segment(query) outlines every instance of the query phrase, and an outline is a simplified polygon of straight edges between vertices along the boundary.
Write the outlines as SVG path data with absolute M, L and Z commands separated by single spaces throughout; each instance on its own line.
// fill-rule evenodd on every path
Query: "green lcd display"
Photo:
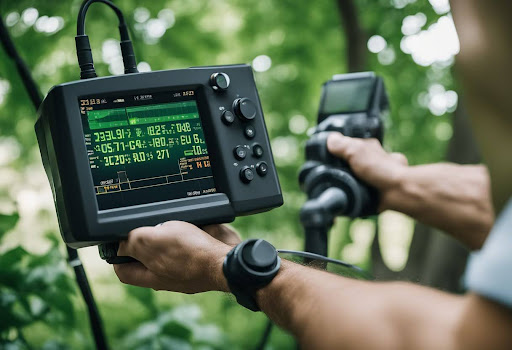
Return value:
M 80 97 L 79 101 L 86 146 L 99 209 L 103 210 L 216 193 L 206 141 L 197 103 L 195 91 L 185 90 L 183 91 L 162 91 L 153 93 Z

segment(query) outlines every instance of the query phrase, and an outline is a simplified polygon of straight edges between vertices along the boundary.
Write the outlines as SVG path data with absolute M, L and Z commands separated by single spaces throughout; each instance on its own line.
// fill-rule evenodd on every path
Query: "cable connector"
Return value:
M 77 56 L 80 68 L 80 79 L 86 79 L 93 78 L 97 77 L 94 66 L 91 48 L 88 36 L 86 35 L 77 35 L 75 38 Z
M 124 65 L 125 71 L 124 69 L 125 74 L 134 73 L 138 73 L 137 65 L 134 51 L 132 42 L 130 39 L 128 29 L 125 23 L 119 24 L 119 28 L 121 39 L 120 46 Z

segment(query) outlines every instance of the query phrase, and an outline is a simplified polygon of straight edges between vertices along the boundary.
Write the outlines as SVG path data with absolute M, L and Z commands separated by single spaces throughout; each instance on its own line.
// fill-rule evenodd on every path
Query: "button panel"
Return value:
M 245 143 L 249 140 L 255 140 L 259 139 L 256 131 L 258 123 L 256 119 L 258 109 L 256 104 L 249 98 L 237 95 L 231 106 L 222 105 L 218 107 L 221 111 L 220 119 L 225 126 L 229 126 L 231 130 L 236 131 L 234 136 L 238 133 L 237 141 L 238 145 L 233 145 L 233 153 L 235 160 L 232 165 L 238 172 L 241 181 L 246 184 L 251 183 L 257 177 L 262 178 L 266 176 L 269 171 L 269 166 L 267 162 L 263 160 L 266 151 L 259 142 Z

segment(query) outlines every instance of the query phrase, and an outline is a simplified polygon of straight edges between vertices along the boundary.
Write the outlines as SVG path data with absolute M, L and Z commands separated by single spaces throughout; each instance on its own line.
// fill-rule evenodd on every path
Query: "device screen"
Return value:
M 330 81 L 324 88 L 323 106 L 322 107 L 321 113 L 325 115 L 347 113 L 362 112 L 367 110 L 369 105 L 374 83 L 374 79 L 352 79 L 350 80 Z
M 197 91 L 189 90 L 178 91 L 174 90 L 139 94 L 85 96 L 79 98 L 80 109 L 86 146 L 99 209 L 103 210 L 216 193 L 216 191 L 203 129 L 196 100 Z

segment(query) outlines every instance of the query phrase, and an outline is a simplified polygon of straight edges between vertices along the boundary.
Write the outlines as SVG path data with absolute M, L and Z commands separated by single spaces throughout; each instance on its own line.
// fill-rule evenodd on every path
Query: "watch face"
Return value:
M 278 253 L 279 257 L 299 264 L 327 271 L 345 277 L 363 280 L 373 280 L 374 278 L 371 274 L 362 269 L 357 266 L 346 263 L 342 261 L 329 258 L 320 255 L 299 251 L 279 250 Z

